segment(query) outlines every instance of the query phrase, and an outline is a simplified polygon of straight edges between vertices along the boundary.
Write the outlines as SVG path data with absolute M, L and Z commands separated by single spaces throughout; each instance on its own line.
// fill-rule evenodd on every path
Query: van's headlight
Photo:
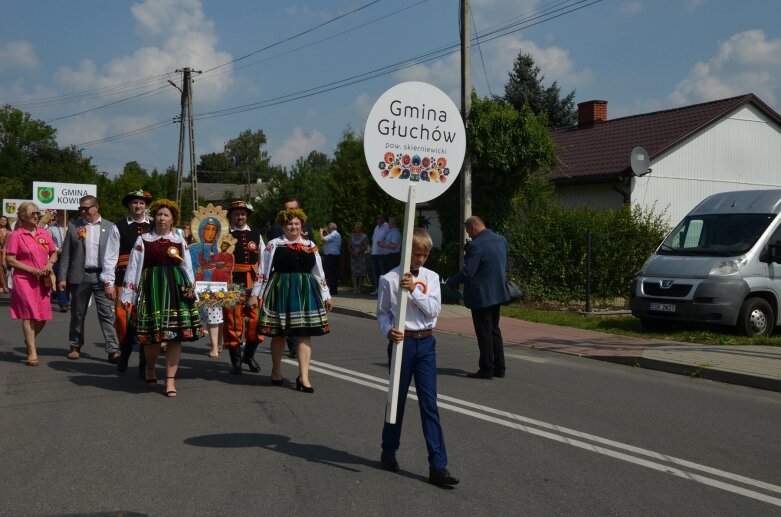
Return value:
M 646 269 L 649 265 L 652 259 L 653 259 L 653 255 L 651 255 L 645 262 L 640 269 L 637 274 L 641 275 L 645 274 Z
M 722 260 L 713 266 L 709 274 L 712 275 L 728 275 L 736 273 L 746 266 L 748 260 L 745 255 L 734 259 Z

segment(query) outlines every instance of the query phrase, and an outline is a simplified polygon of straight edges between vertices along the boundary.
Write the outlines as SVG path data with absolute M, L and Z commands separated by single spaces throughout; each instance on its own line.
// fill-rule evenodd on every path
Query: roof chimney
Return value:
M 593 100 L 584 102 L 578 104 L 578 127 L 585 127 L 592 126 L 599 122 L 607 121 L 607 101 L 599 100 Z

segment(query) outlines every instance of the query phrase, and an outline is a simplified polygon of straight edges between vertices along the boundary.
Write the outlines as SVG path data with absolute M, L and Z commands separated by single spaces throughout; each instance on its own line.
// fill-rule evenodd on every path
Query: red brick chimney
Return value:
M 583 102 L 578 104 L 578 127 L 584 127 L 593 126 L 595 123 L 607 121 L 607 101 L 597 100 Z

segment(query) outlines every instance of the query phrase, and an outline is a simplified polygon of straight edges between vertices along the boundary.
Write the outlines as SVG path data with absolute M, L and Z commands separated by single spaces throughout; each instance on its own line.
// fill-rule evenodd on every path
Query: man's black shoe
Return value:
M 384 468 L 392 472 L 398 472 L 400 469 L 399 464 L 394 454 L 386 453 L 381 453 L 381 463 Z
M 494 377 L 499 378 L 504 378 L 505 376 L 505 371 L 501 370 L 494 370 L 493 375 Z
M 482 370 L 475 371 L 477 372 L 467 374 L 468 379 L 469 378 L 486 379 L 492 379 L 493 375 L 492 374 Z
M 132 349 L 127 349 L 127 347 L 120 350 L 120 355 L 119 359 L 117 363 L 117 370 L 120 372 L 124 372 L 128 369 L 128 364 Z
M 441 488 L 451 488 L 459 483 L 459 479 L 455 478 L 449 473 L 447 469 L 436 470 L 430 469 L 429 474 L 429 482 Z

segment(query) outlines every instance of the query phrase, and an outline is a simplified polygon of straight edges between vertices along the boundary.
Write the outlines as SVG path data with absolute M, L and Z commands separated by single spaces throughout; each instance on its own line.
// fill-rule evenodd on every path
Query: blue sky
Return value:
M 288 167 L 314 149 L 331 155 L 345 128 L 361 131 L 373 102 L 390 86 L 408 80 L 424 80 L 444 90 L 460 106 L 458 51 L 376 77 L 291 101 L 288 95 L 320 88 L 458 44 L 458 0 L 330 0 L 326 1 L 174 0 L 3 0 L 0 21 L 0 104 L 11 104 L 56 127 L 59 145 L 80 145 L 100 170 L 115 176 L 129 160 L 159 171 L 177 163 L 179 127 L 171 122 L 180 113 L 179 92 L 166 81 L 181 79 L 175 70 L 186 67 L 204 71 L 193 84 L 196 155 L 222 151 L 224 143 L 246 129 L 265 131 L 272 162 Z M 473 85 L 479 95 L 502 94 L 513 61 L 521 49 L 534 57 L 548 83 L 557 80 L 563 92 L 576 91 L 576 102 L 596 99 L 607 100 L 609 119 L 753 92 L 779 112 L 781 103 L 781 3 L 775 0 L 547 0 L 472 0 L 473 32 L 487 41 L 494 30 L 499 37 L 472 47 Z M 137 129 L 139 134 L 104 141 Z M 226 114 L 222 109 L 244 107 Z

